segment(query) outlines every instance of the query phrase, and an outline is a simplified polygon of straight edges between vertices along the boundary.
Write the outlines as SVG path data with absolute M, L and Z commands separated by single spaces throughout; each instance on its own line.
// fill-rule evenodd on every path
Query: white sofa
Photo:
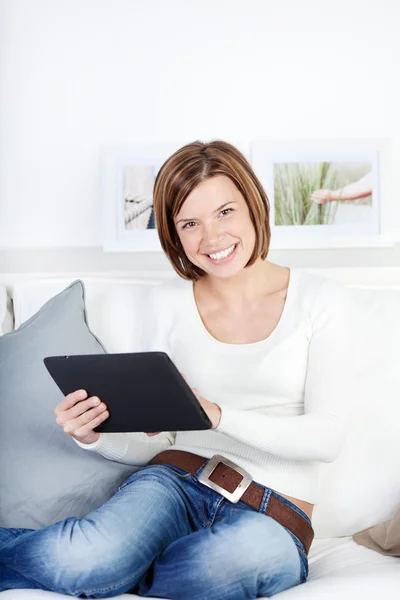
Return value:
M 309 577 L 307 582 L 277 595 L 288 600 L 333 598 L 343 600 L 358 598 L 392 600 L 400 598 L 400 559 L 383 555 L 355 543 L 351 536 L 358 531 L 391 518 L 400 504 L 400 268 L 337 268 L 333 269 L 306 269 L 312 272 L 335 279 L 352 288 L 353 334 L 354 375 L 357 383 L 357 397 L 348 397 L 351 427 L 346 445 L 338 460 L 322 467 L 322 496 L 320 504 L 315 507 L 313 521 L 316 536 L 309 554 Z M 4 285 L 10 298 L 7 311 L 0 312 L 0 325 L 5 333 L 31 316 L 50 298 L 78 278 L 85 282 L 89 325 L 110 352 L 135 351 L 135 323 L 141 318 L 143 286 L 152 285 L 175 275 L 171 271 L 152 273 L 63 273 L 52 275 L 30 274 L 0 274 L 0 286 Z M 2 593 L 2 600 L 48 600 L 66 598 L 60 594 L 35 590 L 9 590 Z M 135 596 L 124 594 L 127 599 Z

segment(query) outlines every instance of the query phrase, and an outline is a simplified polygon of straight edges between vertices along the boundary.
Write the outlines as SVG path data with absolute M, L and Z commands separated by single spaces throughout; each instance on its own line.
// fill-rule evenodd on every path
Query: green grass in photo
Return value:
M 274 163 L 274 191 L 275 225 L 328 225 L 333 224 L 337 208 L 337 202 L 329 202 L 323 205 L 318 205 L 310 199 L 313 192 L 320 189 L 337 189 L 339 180 L 339 170 L 329 162 L 312 162 L 308 163 Z

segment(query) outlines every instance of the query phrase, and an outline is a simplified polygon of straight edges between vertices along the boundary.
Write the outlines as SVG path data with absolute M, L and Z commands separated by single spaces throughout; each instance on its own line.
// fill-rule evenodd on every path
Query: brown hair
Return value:
M 204 275 L 204 271 L 188 260 L 182 246 L 173 220 L 179 212 L 185 200 L 198 184 L 217 175 L 227 176 L 234 183 L 245 199 L 255 231 L 256 240 L 253 252 L 246 266 L 250 266 L 260 257 L 264 260 L 268 253 L 271 235 L 269 219 L 270 208 L 267 195 L 249 163 L 241 152 L 232 145 L 221 140 L 215 140 L 208 143 L 197 141 L 187 144 L 172 154 L 161 167 L 157 175 L 154 185 L 153 198 L 155 218 L 161 245 L 176 272 L 185 279 L 197 280 Z

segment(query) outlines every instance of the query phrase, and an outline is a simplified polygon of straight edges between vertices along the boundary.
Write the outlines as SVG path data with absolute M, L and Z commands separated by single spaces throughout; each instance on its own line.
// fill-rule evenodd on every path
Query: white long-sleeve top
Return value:
M 346 399 L 349 395 L 351 362 L 347 345 L 348 324 L 346 314 L 346 288 L 332 280 L 305 272 L 291 270 L 287 296 L 281 317 L 276 327 L 266 340 L 248 344 L 229 344 L 218 341 L 209 333 L 202 321 L 195 302 L 192 282 L 176 280 L 155 287 L 150 301 L 143 350 L 165 351 L 190 383 L 205 398 L 221 407 L 222 414 L 219 426 L 214 430 L 182 432 L 165 432 L 153 437 L 140 433 L 101 433 L 98 441 L 89 445 L 76 442 L 83 448 L 97 452 L 109 459 L 139 466 L 147 464 L 153 456 L 165 449 L 187 450 L 208 458 L 215 454 L 221 454 L 248 471 L 254 480 L 279 492 L 313 503 L 318 502 L 318 471 L 321 463 L 333 461 L 341 451 L 345 436 Z

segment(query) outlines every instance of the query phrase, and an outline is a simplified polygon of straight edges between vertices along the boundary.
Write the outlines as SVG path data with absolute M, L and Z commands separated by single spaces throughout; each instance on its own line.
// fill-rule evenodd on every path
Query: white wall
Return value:
M 48 270 L 81 266 L 93 269 L 159 268 L 168 266 L 162 255 L 104 255 L 101 250 L 101 220 L 99 182 L 99 159 L 101 146 L 130 142 L 208 139 L 218 138 L 248 141 L 254 139 L 354 137 L 392 138 L 394 222 L 400 233 L 399 171 L 400 147 L 399 89 L 400 55 L 400 3 L 395 0 L 301 0 L 75 0 L 0 0 L 0 270 Z M 400 244 L 392 248 L 313 251 L 277 251 L 269 258 L 292 266 L 400 265 Z

